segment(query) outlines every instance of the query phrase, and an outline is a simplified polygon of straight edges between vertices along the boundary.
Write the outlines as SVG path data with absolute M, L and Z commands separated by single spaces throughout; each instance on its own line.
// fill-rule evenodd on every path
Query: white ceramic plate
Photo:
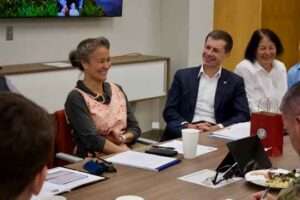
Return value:
M 120 196 L 115 199 L 116 200 L 143 200 L 145 199 L 139 196 L 133 195 L 123 195 L 125 196 Z
M 268 179 L 269 180 L 268 176 L 268 172 L 279 173 L 286 174 L 290 172 L 289 170 L 281 169 L 265 169 L 263 170 L 257 170 L 251 171 L 247 173 L 246 173 L 245 177 L 246 181 L 250 182 L 257 185 L 265 187 L 270 187 L 276 189 L 282 189 L 287 187 L 277 186 L 269 186 L 267 183 Z

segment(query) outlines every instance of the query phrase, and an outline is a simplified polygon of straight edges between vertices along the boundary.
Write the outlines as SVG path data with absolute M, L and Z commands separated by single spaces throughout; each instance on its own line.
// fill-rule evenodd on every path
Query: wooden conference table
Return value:
M 140 196 L 147 200 L 156 200 L 160 199 L 167 200 L 194 200 L 207 199 L 211 200 L 216 199 L 250 199 L 251 194 L 257 191 L 263 190 L 264 188 L 248 183 L 243 180 L 233 183 L 221 188 L 215 189 L 208 188 L 198 185 L 179 180 L 176 178 L 204 169 L 215 169 L 227 153 L 228 151 L 224 141 L 222 140 L 208 137 L 206 134 L 202 134 L 199 139 L 199 144 L 208 145 L 218 147 L 218 150 L 195 158 L 196 159 L 188 160 L 183 159 L 181 163 L 164 170 L 160 172 L 156 172 L 129 167 L 116 165 L 118 172 L 110 174 L 108 173 L 104 174 L 110 178 L 104 181 L 89 185 L 64 194 L 65 197 L 70 200 L 112 200 L 119 196 L 132 194 Z M 291 169 L 298 168 L 300 162 L 293 148 L 287 135 L 284 140 L 284 151 L 283 156 L 270 158 L 274 167 L 280 167 L 286 169 Z M 77 163 L 69 166 L 73 168 L 80 168 L 81 164 Z

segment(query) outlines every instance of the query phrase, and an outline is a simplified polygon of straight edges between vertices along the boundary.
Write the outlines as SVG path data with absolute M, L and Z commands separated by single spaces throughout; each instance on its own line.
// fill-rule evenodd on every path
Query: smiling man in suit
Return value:
M 178 70 L 175 75 L 173 82 L 168 94 L 168 97 L 163 115 L 167 125 L 164 135 L 162 140 L 173 139 L 181 136 L 181 128 L 193 128 L 202 131 L 213 131 L 235 123 L 249 121 L 250 115 L 243 79 L 237 75 L 223 68 L 222 63 L 230 54 L 233 44 L 231 36 L 226 32 L 220 30 L 216 30 L 209 33 L 206 37 L 202 56 L 203 64 L 199 66 L 195 67 Z

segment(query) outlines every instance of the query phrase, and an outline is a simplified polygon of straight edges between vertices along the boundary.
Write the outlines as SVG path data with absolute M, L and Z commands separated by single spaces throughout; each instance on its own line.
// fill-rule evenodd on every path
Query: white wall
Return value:
M 189 0 L 189 23 L 188 56 L 188 65 L 190 66 L 194 66 L 202 62 L 201 54 L 204 45 L 204 41 L 206 36 L 213 28 L 213 9 L 214 1 L 212 0 Z
M 178 69 L 196 65 L 201 63 L 201 54 L 205 37 L 213 28 L 213 7 L 214 1 L 210 0 L 161 0 L 162 7 L 161 22 L 161 32 L 162 54 L 171 58 L 171 62 L 172 66 L 171 71 L 171 81 L 174 74 Z
M 118 18 L 98 18 L 76 19 L 4 19 L 0 20 L 0 65 L 65 60 L 68 58 L 68 54 L 71 49 L 75 48 L 79 41 L 87 37 L 106 36 L 112 41 L 112 47 L 111 51 L 112 55 L 120 55 L 135 52 L 146 54 L 167 56 L 171 58 L 171 67 L 170 80 L 172 80 L 173 74 L 177 69 L 196 63 L 200 59 L 203 37 L 211 30 L 213 13 L 212 8 L 213 0 L 123 0 L 123 16 Z M 140 122 L 143 131 L 151 129 L 151 121 L 159 121 L 163 104 L 161 101 L 150 100 L 142 102 L 136 103 L 136 116 Z M 14 32 L 14 40 L 10 41 L 5 41 L 6 29 L 7 26 L 13 26 Z
M 111 55 L 118 55 L 136 52 L 153 55 L 160 55 L 160 0 L 124 0 L 123 5 L 123 16 L 114 18 L 55 19 L 22 19 L 12 20 L 10 19 L 0 20 L 0 65 L 26 63 L 51 61 L 62 60 L 67 60 L 69 51 L 76 47 L 79 41 L 87 37 L 106 36 L 112 41 Z M 157 121 L 160 115 L 152 113 L 158 110 L 153 108 L 157 104 L 152 101 L 144 101 L 136 104 L 136 115 L 143 130 L 147 130 L 151 129 L 151 121 Z M 13 26 L 14 32 L 14 40 L 10 41 L 5 41 L 6 26 Z M 41 106 L 47 107 L 46 104 Z
M 66 60 L 71 49 L 75 48 L 79 41 L 87 37 L 106 36 L 112 41 L 112 55 L 117 55 L 134 52 L 140 52 L 146 54 L 151 54 L 160 55 L 160 0 L 123 0 L 123 17 L 109 18 L 61 19 L 16 19 L 18 20 L 5 19 L 0 21 L 0 65 L 48 61 L 61 60 Z M 5 41 L 6 26 L 13 26 L 14 32 L 14 40 L 10 41 Z
M 163 55 L 171 58 L 171 71 L 170 76 L 172 80 L 173 75 L 177 69 L 181 68 L 187 65 L 188 59 L 188 45 L 189 13 L 188 15 L 189 7 L 189 1 L 185 0 L 161 0 L 162 7 L 161 5 L 162 10 L 161 17 L 161 41 L 162 47 L 161 47 Z

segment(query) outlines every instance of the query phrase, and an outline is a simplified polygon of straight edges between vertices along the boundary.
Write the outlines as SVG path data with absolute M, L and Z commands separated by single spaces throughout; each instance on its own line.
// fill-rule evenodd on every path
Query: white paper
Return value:
M 104 179 L 104 177 L 94 175 L 74 170 L 61 167 L 58 167 L 48 170 L 48 174 L 41 191 L 39 195 L 31 199 L 43 199 L 40 197 L 45 196 L 51 196 L 65 192 L 70 191 L 70 190 L 80 186 L 83 185 L 94 182 Z M 69 181 L 62 181 L 62 179 L 65 179 L 66 175 L 65 173 L 68 173 L 67 177 Z M 53 174 L 58 174 L 58 176 L 53 176 Z
M 61 68 L 70 67 L 71 67 L 71 64 L 70 63 L 60 62 L 52 62 L 48 63 L 42 63 L 45 65 L 57 67 Z
M 220 130 L 217 131 L 211 134 L 210 136 L 224 139 L 233 140 L 238 140 L 247 137 L 251 136 L 250 135 L 250 122 L 245 122 L 243 123 L 238 123 Z
M 203 170 L 192 173 L 178 178 L 180 180 L 196 184 L 211 188 L 219 188 L 229 184 L 238 181 L 243 179 L 239 177 L 230 178 L 232 179 L 225 180 L 215 185 L 212 182 L 216 173 L 214 170 L 204 169 Z M 221 174 L 220 175 L 221 177 Z
M 182 141 L 176 140 L 172 140 L 172 141 L 161 144 L 159 146 L 167 147 L 171 147 L 178 152 L 178 153 L 183 154 L 183 146 Z M 196 156 L 198 156 L 206 154 L 213 151 L 216 151 L 217 149 L 216 147 L 201 145 L 197 145 L 197 149 Z
M 67 200 L 67 198 L 63 196 L 59 195 L 38 195 L 40 196 L 35 196 L 30 199 L 32 200 Z
M 107 161 L 112 162 L 118 164 L 134 167 L 146 169 L 155 171 L 159 171 L 161 167 L 170 163 L 178 161 L 176 160 L 178 159 L 162 156 L 161 156 L 150 154 L 140 152 L 132 151 L 127 151 L 115 155 L 106 159 Z

